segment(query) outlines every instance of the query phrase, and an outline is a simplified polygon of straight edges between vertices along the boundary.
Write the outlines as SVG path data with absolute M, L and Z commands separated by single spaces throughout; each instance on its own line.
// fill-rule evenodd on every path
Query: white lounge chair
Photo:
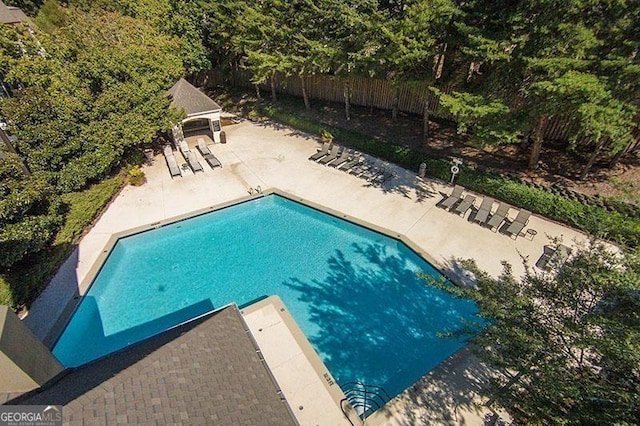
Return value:
M 520 233 L 528 223 L 531 213 L 527 210 L 522 209 L 518 213 L 514 221 L 510 223 L 509 227 L 504 231 L 515 239 L 520 235 Z
M 464 188 L 458 185 L 456 185 L 453 190 L 451 194 L 439 204 L 439 206 L 448 210 L 452 208 L 452 207 L 456 202 L 462 198 L 462 194 L 464 190 Z
M 496 211 L 487 222 L 486 225 L 492 230 L 497 231 L 502 223 L 505 219 L 509 211 L 510 207 L 509 205 L 504 203 L 500 203 Z
M 549 270 L 561 266 L 570 256 L 571 252 L 570 248 L 562 244 L 558 244 L 555 248 L 551 246 L 545 246 L 543 249 L 543 253 L 536 263 L 535 266 L 540 269 L 545 270 Z
M 325 142 L 322 147 L 318 152 L 314 154 L 309 157 L 309 160 L 316 161 L 325 156 L 328 154 L 331 144 L 332 143 L 326 142 Z
M 328 155 L 325 156 L 319 159 L 317 162 L 321 164 L 325 164 L 325 165 L 336 159 L 338 156 L 339 147 L 337 145 L 333 145 Z
M 202 165 L 198 161 L 196 156 L 194 152 L 189 149 L 186 141 L 180 141 L 180 149 L 185 159 L 191 168 L 194 172 L 199 171 L 204 171 Z
M 469 194 L 467 194 L 463 200 L 458 204 L 454 210 L 454 212 L 464 217 L 466 213 L 473 204 L 475 200 L 475 197 Z
M 351 157 L 351 151 L 344 148 L 340 156 L 329 164 L 331 167 L 335 167 L 336 168 L 348 161 Z
M 177 161 L 170 146 L 171 145 L 165 145 L 163 151 L 170 173 L 172 177 L 181 176 L 181 172 L 178 166 Z
M 221 167 L 222 165 L 220 161 L 213 154 L 205 143 L 204 139 L 197 138 L 198 149 L 207 163 L 209 164 L 212 169 L 216 167 Z
M 490 197 L 485 197 L 482 202 L 473 220 L 478 223 L 482 225 L 486 224 L 493 206 L 494 199 Z

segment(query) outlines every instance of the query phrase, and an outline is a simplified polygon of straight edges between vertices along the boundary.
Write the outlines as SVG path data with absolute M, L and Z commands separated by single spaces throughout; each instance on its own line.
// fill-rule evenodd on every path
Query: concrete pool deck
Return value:
M 240 311 L 277 383 L 287 383 L 286 388 L 281 388 L 294 416 L 301 425 L 336 425 L 347 424 L 339 403 L 345 397 L 331 374 L 312 347 L 278 296 L 271 296 Z M 359 421 L 356 412 L 350 409 L 348 413 L 353 422 Z
M 24 322 L 44 341 L 57 319 L 76 297 L 85 293 L 95 272 L 95 262 L 102 255 L 113 234 L 140 226 L 144 226 L 238 199 L 247 195 L 250 188 L 276 188 L 355 218 L 383 227 L 400 236 L 408 238 L 434 265 L 447 272 L 456 271 L 456 259 L 461 258 L 474 258 L 480 268 L 496 276 L 502 271 L 502 260 L 510 261 L 517 276 L 524 272 L 521 255 L 533 264 L 553 237 L 561 237 L 565 245 L 588 239 L 582 233 L 533 215 L 527 227 L 535 229 L 538 235 L 532 240 L 520 236 L 516 240 L 471 223 L 466 219 L 436 207 L 443 194 L 450 193 L 451 187 L 442 182 L 417 178 L 414 172 L 394 167 L 397 177 L 381 186 L 374 186 L 358 177 L 306 160 L 320 146 L 316 139 L 271 123 L 256 124 L 245 121 L 225 128 L 228 144 L 213 146 L 212 150 L 222 163 L 222 168 L 210 169 L 198 154 L 205 171 L 194 175 L 190 172 L 172 180 L 162 155 L 156 156 L 152 165 L 143 167 L 149 182 L 140 187 L 125 187 L 88 233 L 32 307 Z M 389 412 L 384 421 L 390 424 L 412 424 L 410 417 L 426 419 L 425 415 L 407 414 L 412 411 L 404 408 L 395 414 Z M 480 412 L 461 423 L 451 419 L 451 424 L 482 424 Z M 513 208 L 508 217 L 513 218 L 517 211 Z M 195 138 L 190 138 L 190 145 L 194 146 Z

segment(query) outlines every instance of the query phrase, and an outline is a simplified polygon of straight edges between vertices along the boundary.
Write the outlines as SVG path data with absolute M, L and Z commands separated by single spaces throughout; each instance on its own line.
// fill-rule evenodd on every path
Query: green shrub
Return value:
M 601 238 L 607 239 L 631 248 L 640 247 L 640 219 L 635 215 L 627 215 L 617 212 L 608 212 L 603 208 L 585 205 L 578 201 L 571 200 L 499 175 L 481 171 L 467 167 L 462 167 L 456 181 L 471 190 L 494 197 L 517 207 L 524 208 L 543 216 L 569 225 Z M 427 175 L 449 182 L 451 162 L 441 158 L 430 158 L 420 152 L 353 131 L 322 123 L 318 123 L 268 104 L 261 109 L 262 113 L 274 120 L 304 132 L 321 136 L 326 132 L 332 134 L 339 143 L 391 162 L 410 170 L 417 171 L 420 163 L 425 162 L 427 166 Z
M 123 176 L 115 176 L 94 185 L 85 190 L 62 195 L 62 201 L 66 204 L 67 208 L 65 217 L 60 216 L 60 220 L 65 222 L 58 232 L 52 245 L 46 244 L 38 252 L 29 254 L 7 272 L 0 276 L 0 303 L 16 308 L 22 305 L 28 305 L 35 298 L 48 282 L 62 262 L 70 255 L 75 245 L 85 230 L 104 208 L 124 183 Z M 39 228 L 35 228 L 30 232 L 35 232 Z
M 68 211 L 64 224 L 58 233 L 55 242 L 56 244 L 71 243 L 75 243 L 82 234 L 85 228 L 90 224 L 122 186 L 124 181 L 122 177 L 118 175 L 96 184 L 83 191 L 65 194 L 62 196 L 63 200 L 68 206 Z
M 334 138 L 332 134 L 325 129 L 324 128 L 321 132 L 321 139 L 326 142 L 331 142 L 333 139 Z
M 16 307 L 17 303 L 14 300 L 13 294 L 9 283 L 4 276 L 0 275 L 0 304 L 5 305 L 11 307 Z
M 44 249 L 52 240 L 62 221 L 62 217 L 54 215 L 39 215 L 41 216 L 25 217 L 22 221 L 4 226 L 0 231 L 0 268 L 9 268 L 31 253 L 36 253 Z
M 247 113 L 247 115 L 248 119 L 254 121 L 252 120 L 256 120 L 260 116 L 259 112 L 253 109 Z
M 134 166 L 127 174 L 129 183 L 134 186 L 139 186 L 143 185 L 147 181 L 146 177 L 144 173 L 138 166 Z

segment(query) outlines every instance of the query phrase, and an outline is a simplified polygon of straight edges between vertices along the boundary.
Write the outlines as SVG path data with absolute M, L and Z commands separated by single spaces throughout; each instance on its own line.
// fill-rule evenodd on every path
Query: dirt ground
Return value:
M 427 142 L 422 141 L 422 119 L 419 115 L 400 113 L 396 121 L 392 120 L 391 112 L 369 108 L 352 106 L 350 120 L 346 120 L 342 104 L 312 101 L 312 111 L 306 111 L 300 99 L 286 99 L 280 105 L 301 115 L 333 125 L 358 131 L 384 140 L 418 149 L 433 157 L 458 157 L 464 161 L 487 169 L 515 174 L 527 180 L 547 186 L 554 184 L 564 186 L 586 195 L 609 197 L 635 204 L 640 206 L 640 159 L 637 155 L 627 155 L 613 168 L 609 168 L 604 162 L 595 164 L 586 180 L 580 182 L 577 178 L 584 165 L 584 160 L 568 154 L 561 145 L 545 141 L 540 157 L 540 165 L 535 172 L 527 171 L 527 152 L 519 152 L 519 147 L 515 145 L 480 147 L 473 145 L 466 136 L 456 134 L 455 123 L 444 121 L 430 121 L 430 136 Z M 236 106 L 242 103 L 241 97 L 236 97 L 232 101 Z

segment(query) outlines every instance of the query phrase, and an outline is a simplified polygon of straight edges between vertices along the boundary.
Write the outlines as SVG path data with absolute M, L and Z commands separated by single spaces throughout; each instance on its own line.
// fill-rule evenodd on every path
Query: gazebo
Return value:
M 174 126 L 173 131 L 174 138 L 183 138 L 184 136 L 182 127 L 185 123 L 198 121 L 207 123 L 202 127 L 210 130 L 213 141 L 216 143 L 221 143 L 221 122 L 220 120 L 221 108 L 218 104 L 198 89 L 182 78 L 168 91 L 171 100 L 170 105 L 178 110 L 183 109 L 187 115 L 182 121 L 180 125 Z

